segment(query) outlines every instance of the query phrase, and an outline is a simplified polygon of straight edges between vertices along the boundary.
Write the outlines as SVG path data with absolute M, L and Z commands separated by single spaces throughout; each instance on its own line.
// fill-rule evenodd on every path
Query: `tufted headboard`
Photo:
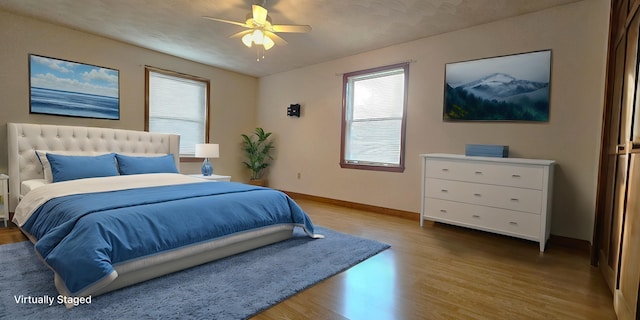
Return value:
M 143 154 L 173 154 L 176 165 L 179 169 L 179 135 L 154 133 L 140 131 L 93 127 L 68 126 L 16 123 L 8 123 L 8 143 L 9 185 L 10 193 L 9 197 L 10 211 L 14 211 L 19 201 L 21 183 L 25 180 L 43 178 L 42 168 L 34 150 L 59 151 L 79 151 L 112 152 Z

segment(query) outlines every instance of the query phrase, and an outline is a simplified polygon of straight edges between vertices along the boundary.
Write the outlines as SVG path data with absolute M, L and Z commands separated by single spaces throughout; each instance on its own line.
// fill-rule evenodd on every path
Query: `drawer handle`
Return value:
M 445 172 L 448 172 L 450 170 L 447 168 L 442 168 L 441 170 Z
M 447 213 L 447 210 L 443 209 L 438 210 L 442 213 Z
M 480 217 L 480 215 L 475 215 L 475 214 L 471 216 L 474 218 L 475 218 L 479 219 Z
M 478 193 L 474 193 L 474 196 L 479 197 L 483 196 L 482 195 Z
M 441 192 L 446 193 L 449 191 L 446 189 L 441 189 Z
M 511 198 L 510 200 L 516 202 L 520 200 L 517 198 Z
M 512 177 L 515 178 L 519 178 L 522 176 L 518 174 L 512 174 Z
M 515 222 L 512 221 L 508 223 L 511 225 L 517 226 L 518 224 L 519 223 Z
M 475 174 L 480 175 L 482 175 L 484 173 L 480 171 L 475 171 Z

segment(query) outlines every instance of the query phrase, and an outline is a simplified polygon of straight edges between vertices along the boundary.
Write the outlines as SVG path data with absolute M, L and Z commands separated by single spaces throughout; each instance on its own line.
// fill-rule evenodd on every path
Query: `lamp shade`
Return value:
M 218 158 L 219 156 L 219 145 L 217 144 L 196 144 L 195 152 L 195 156 L 197 157 L 204 158 Z

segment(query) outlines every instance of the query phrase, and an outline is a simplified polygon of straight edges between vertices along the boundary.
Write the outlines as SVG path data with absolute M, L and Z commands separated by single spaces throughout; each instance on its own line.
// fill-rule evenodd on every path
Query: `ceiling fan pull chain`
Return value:
M 261 47 L 260 45 L 256 45 L 256 61 L 259 62 L 260 62 L 260 57 L 261 55 L 263 60 L 264 58 L 264 52 L 261 52 Z

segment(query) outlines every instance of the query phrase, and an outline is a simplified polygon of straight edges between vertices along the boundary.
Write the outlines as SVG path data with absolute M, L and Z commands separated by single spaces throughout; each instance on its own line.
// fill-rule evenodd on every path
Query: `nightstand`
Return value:
M 2 218 L 4 222 L 4 226 L 7 227 L 8 222 L 9 218 L 8 189 L 8 181 L 9 177 L 8 176 L 4 174 L 0 174 L 0 186 L 1 190 L 0 191 L 2 196 L 0 204 L 0 207 L 2 215 L 0 218 Z
M 213 174 L 209 176 L 205 176 L 201 174 L 190 174 L 189 176 L 212 181 L 231 181 L 231 176 L 218 175 L 214 174 Z

